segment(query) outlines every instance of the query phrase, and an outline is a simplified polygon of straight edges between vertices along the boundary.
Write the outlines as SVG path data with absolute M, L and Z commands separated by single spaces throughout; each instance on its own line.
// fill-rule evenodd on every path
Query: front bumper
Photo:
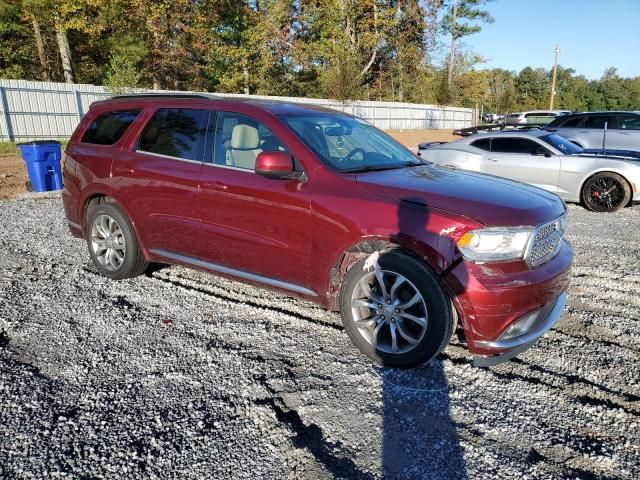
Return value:
M 566 301 L 566 292 L 569 287 L 573 252 L 568 243 L 563 239 L 558 253 L 544 264 L 531 268 L 524 261 L 492 264 L 478 264 L 462 261 L 444 277 L 463 328 L 469 351 L 476 359 L 475 364 L 489 366 L 508 360 L 531 346 L 535 341 L 558 321 Z
M 561 319 L 566 303 L 567 297 L 567 293 L 563 292 L 556 301 L 551 303 L 550 308 L 542 308 L 537 312 L 537 317 L 528 330 L 517 336 L 511 338 L 503 339 L 499 338 L 494 341 L 477 341 L 475 345 L 490 350 L 495 349 L 501 353 L 489 356 L 475 356 L 473 360 L 474 366 L 481 367 L 488 367 L 496 365 L 506 361 L 516 356 L 529 348 L 538 341 L 540 337 L 554 326 Z

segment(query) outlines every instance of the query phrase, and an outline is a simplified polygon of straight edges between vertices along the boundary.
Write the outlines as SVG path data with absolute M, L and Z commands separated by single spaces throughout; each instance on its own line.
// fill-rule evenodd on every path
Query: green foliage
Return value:
M 450 0 L 446 6 L 446 12 L 442 20 L 442 28 L 444 32 L 450 35 L 455 40 L 481 31 L 481 26 L 474 22 L 493 23 L 494 19 L 488 12 L 479 8 L 491 0 Z M 454 8 L 455 10 L 455 18 L 454 15 Z
M 36 60 L 35 44 L 31 41 L 29 25 L 20 17 L 22 13 L 17 2 L 0 0 L 0 78 L 36 78 L 40 81 Z
M 484 60 L 457 41 L 479 31 L 481 27 L 494 21 L 484 8 L 490 0 L 455 0 L 455 21 L 453 13 L 454 0 L 57 0 L 0 0 L 0 78 L 42 79 L 46 70 L 54 82 L 64 80 L 55 32 L 54 17 L 58 17 L 70 44 L 72 69 L 78 82 L 105 85 L 117 93 L 138 87 L 313 97 L 328 96 L 344 101 L 365 99 L 468 106 L 482 105 L 485 111 L 507 112 L 523 109 L 549 108 L 551 71 L 527 67 L 520 72 L 481 68 Z M 621 78 L 614 67 L 606 70 L 601 79 L 589 81 L 568 68 L 558 67 L 556 108 L 576 110 L 601 109 L 640 109 L 640 78 Z M 443 53 L 437 45 L 437 35 L 448 33 L 454 46 L 450 65 L 435 64 Z M 35 19 L 45 53 L 42 65 L 38 58 Z
M 116 52 L 111 59 L 104 82 L 104 85 L 111 94 L 120 94 L 127 93 L 138 87 L 141 76 L 136 65 L 137 62 L 124 52 Z

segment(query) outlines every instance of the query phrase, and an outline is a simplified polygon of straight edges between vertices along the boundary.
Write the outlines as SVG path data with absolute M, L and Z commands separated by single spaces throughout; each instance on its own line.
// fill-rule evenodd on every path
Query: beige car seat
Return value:
M 258 129 L 252 126 L 244 124 L 239 124 L 234 126 L 232 132 L 229 151 L 227 149 L 226 161 L 227 165 L 245 169 L 254 170 L 256 159 L 263 149 L 259 148 L 260 142 L 260 138 Z

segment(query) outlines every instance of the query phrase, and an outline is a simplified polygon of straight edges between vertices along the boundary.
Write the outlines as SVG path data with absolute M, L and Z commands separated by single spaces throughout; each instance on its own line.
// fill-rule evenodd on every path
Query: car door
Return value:
M 609 137 L 612 141 L 611 146 L 614 148 L 624 150 L 640 151 L 640 115 L 630 113 L 626 114 L 617 114 L 617 129 Z
M 562 118 L 554 120 L 545 130 L 555 133 L 577 144 L 577 139 L 580 129 L 583 125 L 585 117 L 583 116 L 573 116 L 568 119 L 562 119 Z
M 608 131 L 607 133 L 606 144 L 607 148 L 611 148 L 612 145 L 609 143 L 611 139 L 610 130 L 616 128 L 615 116 L 611 114 L 598 114 L 587 116 L 582 127 L 578 129 L 578 134 L 576 137 L 577 142 L 584 148 L 602 148 L 604 136 L 605 125 Z
M 227 111 L 212 112 L 210 133 L 206 148 L 206 160 L 201 176 L 200 213 L 202 224 L 199 258 L 212 264 L 210 268 L 281 287 L 280 281 L 287 283 L 283 288 L 305 293 L 309 278 L 310 246 L 310 190 L 308 182 L 297 180 L 270 179 L 255 173 L 254 168 L 258 153 L 270 151 L 289 151 L 282 141 L 263 123 L 250 116 Z
M 196 254 L 196 244 L 200 229 L 198 205 L 200 173 L 201 168 L 208 110 L 177 107 L 152 109 L 145 112 L 145 125 L 140 134 L 132 143 L 130 148 L 124 148 L 114 160 L 112 171 L 112 187 L 114 196 L 123 206 L 130 216 L 145 247 L 156 252 L 163 251 L 189 255 Z
M 491 151 L 485 154 L 486 161 L 484 163 L 486 172 L 495 175 L 531 184 L 552 192 L 556 192 L 560 165 L 560 159 L 543 145 L 530 138 L 503 135 L 491 138 Z

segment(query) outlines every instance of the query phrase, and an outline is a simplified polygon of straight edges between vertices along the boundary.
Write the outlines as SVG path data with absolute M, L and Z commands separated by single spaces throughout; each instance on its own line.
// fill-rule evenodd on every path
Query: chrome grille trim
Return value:
M 557 254 L 560 249 L 566 228 L 566 214 L 563 215 L 547 223 L 538 226 L 534 231 L 525 254 L 525 260 L 530 267 L 536 267 L 541 265 L 552 259 Z

